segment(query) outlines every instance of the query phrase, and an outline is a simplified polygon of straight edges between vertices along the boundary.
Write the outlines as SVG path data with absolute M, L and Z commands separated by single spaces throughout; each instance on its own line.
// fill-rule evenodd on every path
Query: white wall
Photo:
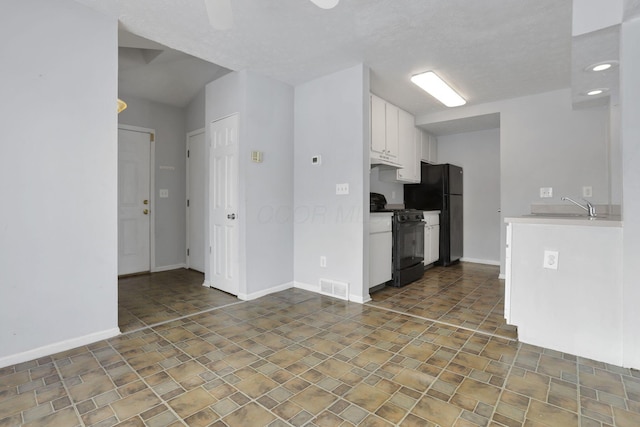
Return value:
M 128 108 L 118 115 L 118 123 L 148 128 L 155 130 L 155 187 L 154 204 L 155 214 L 155 269 L 159 269 L 184 266 L 186 261 L 186 165 L 185 142 L 186 138 L 185 113 L 183 109 L 122 94 L 119 96 L 127 102 Z M 159 198 L 159 189 L 169 189 L 169 198 Z
M 368 295 L 364 288 L 368 278 L 364 268 L 368 235 L 364 231 L 368 224 L 368 203 L 369 178 L 368 169 L 369 87 L 368 70 L 363 64 L 299 85 L 295 89 L 294 218 L 294 276 L 296 285 L 317 290 L 321 278 L 350 283 L 350 299 L 363 301 Z M 337 183 L 349 183 L 349 195 L 335 195 Z M 311 165 L 311 158 L 316 155 L 322 155 L 321 165 Z M 320 256 L 327 256 L 327 268 L 319 267 Z
M 564 195 L 580 199 L 583 185 L 593 186 L 593 196 L 591 201 L 597 204 L 607 204 L 609 199 L 609 181 L 607 149 L 609 142 L 609 110 L 601 107 L 572 111 L 570 88 L 556 91 L 480 105 L 457 108 L 415 118 L 418 125 L 499 112 L 501 121 L 500 135 L 501 201 L 502 218 L 529 213 L 531 203 L 564 203 L 559 198 Z M 539 199 L 539 187 L 553 187 L 553 199 Z M 504 274 L 504 256 L 505 228 L 503 223 L 501 234 L 501 274 Z
M 239 141 L 239 208 L 238 217 L 245 219 L 239 223 L 240 252 L 240 298 L 249 299 L 283 288 L 291 287 L 293 283 L 293 218 L 290 213 L 293 200 L 293 88 L 282 83 L 245 71 L 229 73 L 206 86 L 206 123 L 237 113 L 240 118 Z M 264 151 L 264 162 L 259 164 L 252 163 L 250 157 L 251 150 Z M 270 217 L 269 213 L 275 208 L 285 212 L 285 216 Z M 205 266 L 205 281 L 210 277 L 208 261 Z M 205 228 L 209 229 L 208 215 Z M 209 130 L 207 124 L 207 139 Z
M 622 24 L 621 41 L 621 132 L 623 172 L 623 217 L 624 221 L 623 234 L 623 349 L 624 365 L 640 369 L 640 335 L 637 330 L 640 323 L 640 311 L 637 306 L 640 299 L 640 288 L 638 279 L 640 276 L 640 198 L 640 128 L 638 119 L 640 115 L 640 61 L 637 48 L 640 38 L 640 18 Z
M 275 287 L 293 286 L 293 217 L 291 211 L 293 203 L 293 167 L 294 89 L 289 85 L 251 73 L 247 73 L 246 84 L 246 97 L 245 124 L 247 128 L 244 143 L 240 143 L 240 160 L 244 167 L 244 172 L 240 182 L 245 186 L 246 208 L 246 226 L 247 294 L 260 294 Z M 263 163 L 253 163 L 250 159 L 253 150 L 263 151 Z
M 1 129 L 0 160 L 0 289 L 0 367 L 64 350 L 118 334 L 117 319 L 117 128 L 116 108 L 117 88 L 117 19 L 103 16 L 71 0 L 5 0 L 0 18 L 0 57 L 3 65 L 0 91 L 7 102 L 0 104 Z
M 370 169 L 370 192 L 380 193 L 384 195 L 388 204 L 400 204 L 404 203 L 404 184 L 388 182 L 380 180 L 379 174 L 381 169 L 378 167 L 374 167 Z
M 185 108 L 185 127 L 187 133 L 204 128 L 205 128 L 205 112 L 206 92 L 204 87 L 200 92 L 198 92 Z
M 462 167 L 464 171 L 463 178 L 463 227 L 464 243 L 463 260 L 482 263 L 499 264 L 500 260 L 500 236 L 501 226 L 499 208 L 500 210 L 500 129 L 493 129 L 438 137 L 438 149 L 439 163 L 451 163 Z

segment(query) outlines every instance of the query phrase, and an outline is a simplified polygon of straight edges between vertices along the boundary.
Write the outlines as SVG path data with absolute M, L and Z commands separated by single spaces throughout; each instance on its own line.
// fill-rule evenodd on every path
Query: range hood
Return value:
M 370 160 L 370 164 L 372 168 L 374 167 L 378 167 L 386 169 L 400 169 L 403 167 L 400 164 L 387 159 L 384 159 L 371 157 Z

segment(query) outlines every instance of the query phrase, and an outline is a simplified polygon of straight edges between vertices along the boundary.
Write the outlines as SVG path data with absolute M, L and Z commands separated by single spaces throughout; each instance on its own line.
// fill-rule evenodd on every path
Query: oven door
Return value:
M 396 223 L 394 238 L 394 270 L 400 270 L 411 267 L 423 262 L 424 258 L 424 222 L 419 221 L 407 222 Z

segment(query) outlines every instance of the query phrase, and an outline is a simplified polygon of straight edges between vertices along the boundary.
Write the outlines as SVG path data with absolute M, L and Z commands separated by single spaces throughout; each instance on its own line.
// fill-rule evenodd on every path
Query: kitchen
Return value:
M 601 143 L 608 140 L 610 119 L 622 140 L 633 141 L 633 127 L 618 126 L 621 114 L 631 123 L 635 109 L 630 97 L 624 98 L 610 108 L 571 110 L 571 88 L 558 88 L 551 91 L 459 108 L 455 110 L 417 115 L 415 124 L 425 129 L 440 123 L 457 121 L 462 125 L 470 118 L 499 114 L 500 125 L 492 128 L 499 136 L 500 178 L 500 207 L 503 215 L 519 215 L 530 211 L 531 202 L 539 199 L 539 188 L 553 186 L 556 194 L 572 196 L 585 185 L 592 185 L 594 195 L 607 194 L 610 183 L 613 202 L 619 204 L 624 185 L 627 210 L 625 231 L 634 232 L 636 207 L 632 203 L 636 179 L 632 167 L 609 167 L 608 159 L 635 160 L 629 143 L 607 146 Z M 341 206 L 365 208 L 369 192 L 368 148 L 362 108 L 371 86 L 365 79 L 362 68 L 332 73 L 296 87 L 296 101 L 308 100 L 296 119 L 296 148 L 278 165 L 289 172 L 287 182 L 295 184 L 292 192 L 295 206 L 310 206 L 321 202 L 334 212 Z M 292 259 L 289 280 L 302 284 L 316 284 L 319 278 L 327 275 L 354 284 L 364 284 L 367 275 L 362 269 L 365 251 L 361 246 L 367 240 L 362 229 L 361 224 L 291 224 L 286 236 L 292 236 L 293 248 L 276 247 L 283 259 Z M 76 264 L 86 265 L 72 284 L 60 277 L 51 277 L 49 269 L 25 283 L 17 273 L 30 267 L 21 261 L 5 273 L 7 279 L 27 287 L 46 279 L 52 289 L 59 288 L 84 295 L 93 321 L 84 324 L 82 330 L 72 320 L 58 319 L 59 329 L 66 332 L 45 338 L 36 336 L 24 345 L 8 338 L 7 351 L 12 354 L 49 344 L 51 339 L 58 341 L 108 329 L 114 319 L 113 312 L 100 307 L 115 296 L 98 290 L 111 289 L 107 283 L 87 291 L 85 284 L 110 275 L 113 257 L 107 250 L 96 249 L 75 254 Z M 104 177 L 95 173 L 85 189 L 76 180 L 72 187 L 92 203 L 99 238 L 91 227 L 79 234 L 88 236 L 110 248 L 114 246 L 111 235 L 115 235 L 113 218 L 100 212 L 112 212 L 112 206 L 95 193 L 94 188 L 105 188 L 104 194 L 114 195 L 113 172 L 105 166 Z M 67 142 L 69 151 L 89 150 L 89 156 L 100 157 L 102 147 L 110 147 L 114 117 L 103 118 L 103 112 L 84 108 L 82 121 L 91 124 L 92 134 L 107 135 L 90 148 L 85 144 Z M 261 291 L 277 284 L 258 280 L 262 265 L 258 263 L 247 268 L 248 293 Z M 324 187 L 328 179 L 351 183 L 352 195 L 338 199 Z M 275 252 L 273 246 L 260 244 L 261 230 L 254 229 L 248 234 L 257 238 L 247 243 L 255 260 L 265 251 Z M 54 101 L 37 106 L 37 113 L 68 123 Z M 625 277 L 634 277 L 634 247 L 631 239 L 625 239 Z M 29 313 L 35 326 L 48 323 L 42 305 L 35 304 Z M 37 218 L 10 218 L 15 230 L 32 230 Z M 94 32 L 100 46 L 116 46 L 115 40 L 106 30 Z M 68 256 L 56 256 L 55 248 L 49 248 L 49 264 L 67 266 Z M 325 171 L 308 166 L 311 156 L 322 153 Z M 93 262 L 83 262 L 89 252 L 110 261 L 106 267 Z M 114 58 L 91 58 L 106 70 L 114 69 Z M 307 128 L 312 115 L 326 120 L 324 129 Z M 250 170 L 254 183 L 265 177 L 264 170 L 252 165 Z M 69 305 L 61 298 L 54 298 L 50 303 L 65 313 Z M 34 117 L 33 105 L 18 97 L 21 106 Z M 53 166 L 46 160 L 38 160 L 36 166 L 49 172 Z M 335 99 L 344 99 L 345 88 L 348 92 L 349 108 L 336 104 Z M 63 204 L 47 197 L 50 208 L 65 210 Z M 324 254 L 328 257 L 327 268 L 318 267 L 318 256 Z M 633 287 L 629 282 L 625 301 L 634 301 Z M 499 255 L 503 259 L 505 236 L 501 230 Z M 42 191 L 32 191 L 28 200 L 41 200 Z M 28 120 L 15 121 L 21 130 L 30 129 Z M 23 300 L 22 294 L 11 293 L 5 301 Z M 586 166 L 573 168 L 571 175 L 564 172 L 567 164 Z M 328 97 L 317 96 L 328 86 L 333 88 Z M 278 241 L 284 234 L 267 233 L 268 238 Z M 354 290 L 354 300 L 365 299 L 362 291 Z M 49 236 L 53 231 L 43 227 L 35 232 Z M 29 158 L 26 151 L 6 158 Z M 25 212 L 37 212 L 37 205 L 27 205 Z M 21 253 L 23 244 L 19 249 L 7 247 L 7 253 Z M 53 182 L 64 188 L 70 184 L 64 179 Z M 363 146 L 351 147 L 353 140 L 363 141 Z M 333 129 L 326 129 L 326 122 L 339 124 Z M 50 139 L 43 130 L 36 139 Z M 7 177 L 19 173 L 10 166 Z M 54 235 L 49 241 L 62 241 L 62 236 Z M 439 162 L 443 161 L 443 147 L 439 147 Z M 631 94 L 635 90 L 632 82 L 626 88 Z M 631 302 L 622 304 L 630 314 Z M 634 325 L 634 318 L 630 315 L 626 324 Z M 100 93 L 98 99 L 107 98 L 110 93 Z M 340 260 L 356 258 L 350 265 Z M 87 242 L 79 241 L 77 247 L 84 248 Z M 316 201 L 309 194 L 321 195 Z M 275 155 L 269 161 L 281 161 Z M 479 134 L 484 130 L 470 129 Z M 634 31 L 625 37 L 635 37 Z M 115 93 L 115 81 L 110 88 Z M 15 136 L 11 128 L 8 136 Z M 283 199 L 291 200 L 288 194 Z

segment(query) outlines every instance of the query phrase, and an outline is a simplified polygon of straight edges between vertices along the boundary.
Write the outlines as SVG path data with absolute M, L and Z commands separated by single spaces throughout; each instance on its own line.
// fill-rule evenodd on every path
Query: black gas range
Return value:
M 370 212 L 392 212 L 392 240 L 393 244 L 392 251 L 392 286 L 401 287 L 421 278 L 424 272 L 423 262 L 424 258 L 424 227 L 422 211 L 414 209 L 388 209 L 385 196 L 377 193 L 371 193 L 370 200 Z

